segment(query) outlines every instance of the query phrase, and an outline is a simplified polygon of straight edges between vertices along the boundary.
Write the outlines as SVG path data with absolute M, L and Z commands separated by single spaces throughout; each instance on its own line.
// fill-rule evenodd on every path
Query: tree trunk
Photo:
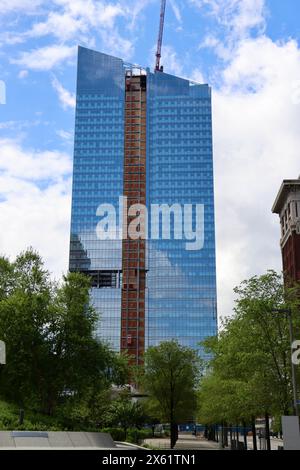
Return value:
M 221 448 L 224 448 L 225 446 L 225 436 L 224 421 L 223 421 L 221 425 Z
M 172 422 L 171 423 L 171 430 L 170 445 L 172 450 L 175 446 L 178 439 L 178 427 L 176 423 Z
M 229 423 L 225 422 L 225 445 L 227 448 L 229 444 L 228 441 L 228 424 Z
M 269 419 L 269 415 L 266 411 L 265 416 L 265 434 L 267 449 L 267 451 L 271 451 L 271 443 L 270 436 Z
M 227 423 L 225 422 L 223 422 L 223 446 L 225 449 L 228 445 L 228 436 Z
M 178 438 L 178 434 L 175 421 L 174 410 L 174 397 L 173 393 L 174 389 L 173 384 L 173 376 L 172 371 L 171 369 L 171 373 L 170 402 L 170 428 L 171 426 L 170 433 L 170 443 L 171 449 L 173 449 L 175 445 Z
M 246 451 L 248 446 L 247 441 L 247 434 L 246 423 L 247 422 L 243 421 L 244 433 L 244 443 L 245 449 Z

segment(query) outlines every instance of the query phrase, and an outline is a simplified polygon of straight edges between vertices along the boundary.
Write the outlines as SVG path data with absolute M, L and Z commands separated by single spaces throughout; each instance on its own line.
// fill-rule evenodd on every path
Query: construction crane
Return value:
M 165 14 L 166 6 L 166 0 L 161 0 L 160 22 L 159 29 L 158 39 L 156 57 L 155 72 L 162 72 L 164 67 L 160 65 L 161 54 L 162 44 L 164 25 Z

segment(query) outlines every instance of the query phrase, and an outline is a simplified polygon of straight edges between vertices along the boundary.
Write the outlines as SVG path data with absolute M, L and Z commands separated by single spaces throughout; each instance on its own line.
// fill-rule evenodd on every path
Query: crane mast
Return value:
M 161 53 L 163 36 L 164 24 L 166 5 L 166 0 L 161 0 L 160 22 L 159 29 L 158 39 L 156 57 L 155 72 L 162 72 L 163 70 L 163 66 L 160 66 Z

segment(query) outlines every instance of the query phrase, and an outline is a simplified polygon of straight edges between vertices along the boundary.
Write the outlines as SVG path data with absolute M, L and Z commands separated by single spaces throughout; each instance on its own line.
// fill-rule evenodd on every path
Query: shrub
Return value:
M 114 428 L 110 427 L 112 428 L 105 428 L 100 430 L 100 432 L 107 433 L 109 433 L 114 441 L 125 441 L 126 436 L 125 435 L 125 430 L 121 428 Z
M 127 433 L 125 433 L 125 430 L 121 428 L 104 428 L 99 432 L 108 433 L 109 433 L 114 441 L 124 441 L 135 444 L 139 444 L 145 439 L 152 436 L 152 433 L 150 429 L 145 429 L 139 430 L 135 428 L 131 428 L 127 430 Z
M 129 429 L 127 435 L 127 442 L 133 443 L 136 444 L 140 444 L 142 443 L 144 439 L 151 437 L 152 437 L 152 431 L 148 429 L 143 429 L 139 430 L 132 428 L 134 429 Z

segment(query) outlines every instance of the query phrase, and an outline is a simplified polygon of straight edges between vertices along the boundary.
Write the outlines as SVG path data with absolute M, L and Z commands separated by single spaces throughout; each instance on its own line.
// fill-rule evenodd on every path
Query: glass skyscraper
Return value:
M 79 46 L 78 63 L 71 229 L 70 258 L 70 270 L 84 272 L 92 277 L 92 300 L 99 314 L 98 334 L 109 342 L 117 350 L 127 350 L 137 364 L 141 361 L 144 349 L 165 340 L 176 339 L 182 344 L 199 349 L 199 341 L 217 333 L 214 203 L 211 106 L 211 91 L 209 86 L 197 84 L 162 72 L 151 73 L 149 69 L 138 68 L 113 57 Z M 153 205 L 171 207 L 169 234 L 160 226 L 159 236 L 151 237 L 153 223 L 150 216 L 146 233 L 146 225 L 141 224 L 139 240 L 124 236 L 124 229 L 132 220 L 132 216 L 119 208 L 121 196 L 126 196 L 128 208 L 135 204 L 144 204 L 150 213 Z M 101 205 L 108 210 L 110 206 L 116 207 L 116 223 L 123 229 L 123 238 L 118 236 L 99 239 L 97 227 L 103 213 L 98 209 Z M 187 248 L 191 241 L 184 231 L 183 222 L 195 229 L 198 204 L 204 216 L 203 239 L 198 249 Z M 182 208 L 182 219 L 176 217 L 174 209 Z

